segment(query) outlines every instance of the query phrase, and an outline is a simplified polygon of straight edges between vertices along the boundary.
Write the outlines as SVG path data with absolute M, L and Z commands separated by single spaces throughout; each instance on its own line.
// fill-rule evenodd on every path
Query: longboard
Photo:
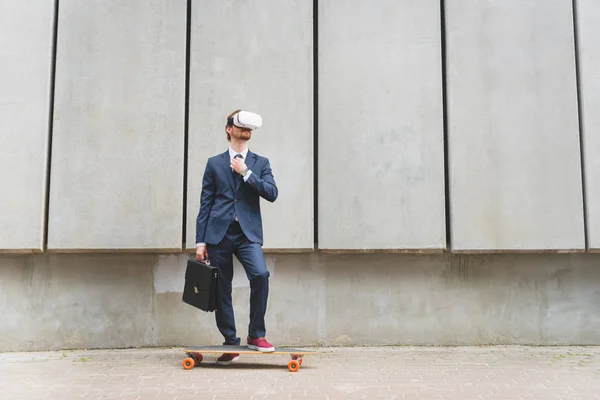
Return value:
M 202 354 L 213 353 L 235 353 L 244 354 L 263 355 L 286 354 L 290 355 L 292 359 L 288 364 L 289 371 L 293 372 L 297 372 L 302 362 L 303 356 L 307 354 L 316 354 L 316 351 L 296 348 L 275 347 L 273 352 L 263 352 L 251 349 L 246 346 L 229 346 L 221 345 L 219 346 L 211 346 L 189 347 L 183 349 L 183 350 L 189 358 L 184 359 L 182 363 L 184 369 L 188 370 L 192 369 L 196 365 L 202 362 L 203 358 Z

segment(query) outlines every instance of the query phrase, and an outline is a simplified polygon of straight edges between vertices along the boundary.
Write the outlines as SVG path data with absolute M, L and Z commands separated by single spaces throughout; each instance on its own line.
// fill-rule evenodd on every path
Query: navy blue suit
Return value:
M 245 182 L 240 174 L 231 171 L 229 150 L 212 157 L 207 162 L 203 178 L 200 209 L 196 221 L 196 243 L 203 243 L 207 245 L 208 257 L 212 264 L 219 268 L 218 307 L 215 315 L 218 328 L 225 338 L 225 345 L 240 345 L 240 340 L 236 334 L 235 321 L 231 298 L 233 271 L 233 254 L 240 261 L 250 282 L 250 321 L 247 335 L 253 338 L 264 337 L 266 333 L 264 318 L 267 306 L 269 273 L 267 269 L 262 250 L 263 240 L 262 219 L 260 209 L 260 197 L 272 203 L 278 198 L 278 191 L 268 159 L 248 151 L 244 161 L 251 173 Z

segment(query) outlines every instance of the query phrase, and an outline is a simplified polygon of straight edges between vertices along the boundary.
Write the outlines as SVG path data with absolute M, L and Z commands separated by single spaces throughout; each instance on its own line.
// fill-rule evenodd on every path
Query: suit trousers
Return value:
M 208 254 L 212 264 L 218 267 L 218 308 L 215 313 L 217 327 L 225 339 L 224 345 L 240 345 L 240 340 L 236 332 L 234 312 L 232 302 L 233 254 L 240 261 L 250 282 L 250 320 L 248 328 L 248 335 L 252 338 L 262 337 L 266 335 L 265 318 L 269 288 L 269 278 L 270 274 L 267 269 L 262 249 L 260 244 L 252 242 L 245 236 L 238 222 L 234 221 L 230 226 L 226 234 L 220 243 L 215 245 L 207 244 Z

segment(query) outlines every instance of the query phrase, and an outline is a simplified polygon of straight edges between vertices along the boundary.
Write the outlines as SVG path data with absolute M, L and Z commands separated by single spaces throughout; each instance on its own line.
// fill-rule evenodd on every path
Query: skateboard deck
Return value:
M 290 355 L 292 359 L 288 364 L 288 369 L 292 372 L 296 372 L 302 363 L 303 356 L 307 354 L 316 354 L 316 351 L 306 350 L 308 349 L 280 347 L 275 347 L 273 352 L 263 352 L 251 349 L 246 346 L 233 346 L 219 345 L 217 346 L 210 346 L 188 347 L 184 348 L 183 350 L 188 357 L 182 362 L 184 369 L 188 370 L 194 368 L 194 366 L 202 362 L 203 358 L 202 354 L 215 353 L 233 353 L 259 355 L 266 355 L 285 354 Z

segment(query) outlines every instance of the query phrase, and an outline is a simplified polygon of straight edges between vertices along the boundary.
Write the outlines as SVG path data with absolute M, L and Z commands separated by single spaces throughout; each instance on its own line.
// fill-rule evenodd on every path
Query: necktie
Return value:
M 232 168 L 232 173 L 234 181 L 235 187 L 236 192 L 241 182 L 239 181 L 242 179 L 240 175 L 234 170 Z M 241 154 L 237 154 L 233 157 L 236 158 L 244 159 L 243 158 L 243 156 Z

